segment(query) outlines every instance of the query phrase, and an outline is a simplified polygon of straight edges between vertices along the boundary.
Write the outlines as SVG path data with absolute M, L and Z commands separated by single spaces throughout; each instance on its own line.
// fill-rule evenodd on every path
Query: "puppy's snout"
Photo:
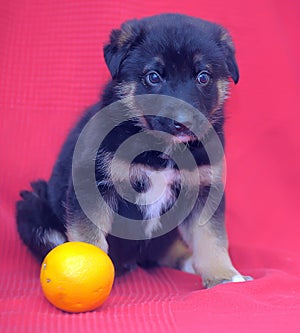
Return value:
M 164 132 L 168 133 L 178 138 L 182 141 L 186 141 L 195 140 L 196 138 L 194 131 L 197 127 L 199 120 L 194 118 L 188 114 L 175 114 L 174 111 L 171 115 L 167 114 L 152 116 L 146 116 L 146 120 L 148 124 L 150 129 Z

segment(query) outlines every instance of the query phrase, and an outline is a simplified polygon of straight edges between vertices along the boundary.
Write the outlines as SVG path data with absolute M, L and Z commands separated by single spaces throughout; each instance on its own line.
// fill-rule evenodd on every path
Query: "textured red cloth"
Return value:
M 300 332 L 299 194 L 300 190 L 299 126 L 300 122 L 299 102 L 300 80 L 300 2 L 296 0 L 263 1 L 217 0 L 177 1 L 162 0 L 140 1 L 135 0 L 117 1 L 83 0 L 1 0 L 0 5 L 0 270 L 0 332 L 245 332 Z M 233 260 L 240 271 L 255 278 L 253 282 L 222 285 L 203 291 L 200 278 L 171 269 L 137 270 L 116 281 L 111 296 L 103 307 L 93 312 L 81 314 L 66 314 L 52 307 L 43 296 L 39 284 L 39 265 L 18 238 L 14 217 L 14 205 L 20 189 L 27 188 L 30 181 L 36 178 L 48 179 L 56 156 L 67 133 L 85 107 L 94 103 L 108 77 L 102 54 L 102 45 L 107 40 L 109 31 L 128 18 L 144 16 L 163 12 L 179 12 L 201 17 L 221 23 L 231 31 L 237 48 L 237 56 L 241 74 L 241 81 L 234 89 L 226 110 L 228 114 L 226 155 L 227 159 L 227 222 Z

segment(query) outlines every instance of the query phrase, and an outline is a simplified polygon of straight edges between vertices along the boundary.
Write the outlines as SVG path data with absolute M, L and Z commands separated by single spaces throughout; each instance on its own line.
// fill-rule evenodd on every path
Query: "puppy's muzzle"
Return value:
M 184 142 L 193 141 L 197 139 L 197 137 L 194 132 L 196 128 L 196 123 L 199 129 L 203 121 L 199 119 L 193 122 L 193 120 L 188 117 L 176 117 L 176 120 L 165 116 L 147 116 L 147 121 L 151 130 L 162 131 L 171 134 L 174 138 L 179 140 L 180 142 Z
M 139 110 L 138 116 L 143 120 L 139 121 L 144 128 L 156 131 L 159 131 L 171 134 L 174 139 L 183 142 L 187 142 L 201 139 L 205 134 L 210 126 L 209 121 L 201 111 L 191 105 L 191 104 L 179 99 L 170 96 L 160 95 L 144 95 L 140 96 L 135 96 L 134 100 L 135 106 L 135 110 Z

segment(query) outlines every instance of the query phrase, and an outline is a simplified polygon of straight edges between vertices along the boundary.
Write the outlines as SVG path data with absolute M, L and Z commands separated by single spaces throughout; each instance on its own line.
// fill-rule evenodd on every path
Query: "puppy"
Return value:
M 118 275 L 138 265 L 147 268 L 159 265 L 165 265 L 201 275 L 204 287 L 211 287 L 220 283 L 249 280 L 235 269 L 230 260 L 224 222 L 225 203 L 222 178 L 224 131 L 224 103 L 226 99 L 230 80 L 237 84 L 239 76 L 233 43 L 227 31 L 221 26 L 200 19 L 177 14 L 164 14 L 147 18 L 125 22 L 119 30 L 112 30 L 109 43 L 104 47 L 104 55 L 111 77 L 102 95 L 101 101 L 86 111 L 82 118 L 68 136 L 55 165 L 49 182 L 41 180 L 31 183 L 32 191 L 21 191 L 22 200 L 17 202 L 17 224 L 20 237 L 40 261 L 54 247 L 66 241 L 82 241 L 97 245 L 109 254 L 115 265 Z M 118 153 L 122 145 L 127 142 L 127 148 Z

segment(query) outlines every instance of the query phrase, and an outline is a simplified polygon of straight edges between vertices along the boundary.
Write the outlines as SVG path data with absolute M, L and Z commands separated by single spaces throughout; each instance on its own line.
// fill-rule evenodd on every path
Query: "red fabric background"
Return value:
M 147 1 L 51 0 L 0 0 L 0 256 L 0 332 L 219 332 L 300 332 L 299 194 L 300 186 L 299 130 L 300 52 L 300 2 L 296 0 L 250 0 Z M 66 134 L 85 107 L 94 103 L 109 75 L 103 61 L 102 48 L 110 30 L 128 18 L 144 16 L 163 12 L 179 12 L 198 16 L 224 24 L 231 32 L 236 44 L 241 76 L 240 82 L 232 91 L 232 95 L 227 107 L 228 118 L 227 127 L 227 222 L 233 260 L 242 273 L 254 276 L 254 282 L 223 285 L 203 291 L 199 277 L 168 269 L 157 269 L 153 271 L 138 270 L 117 280 L 110 297 L 103 307 L 94 312 L 82 314 L 67 314 L 55 309 L 44 299 L 39 284 L 39 266 L 18 238 L 14 218 L 14 205 L 20 189 L 27 188 L 30 180 L 37 178 L 48 178 L 55 159 Z

